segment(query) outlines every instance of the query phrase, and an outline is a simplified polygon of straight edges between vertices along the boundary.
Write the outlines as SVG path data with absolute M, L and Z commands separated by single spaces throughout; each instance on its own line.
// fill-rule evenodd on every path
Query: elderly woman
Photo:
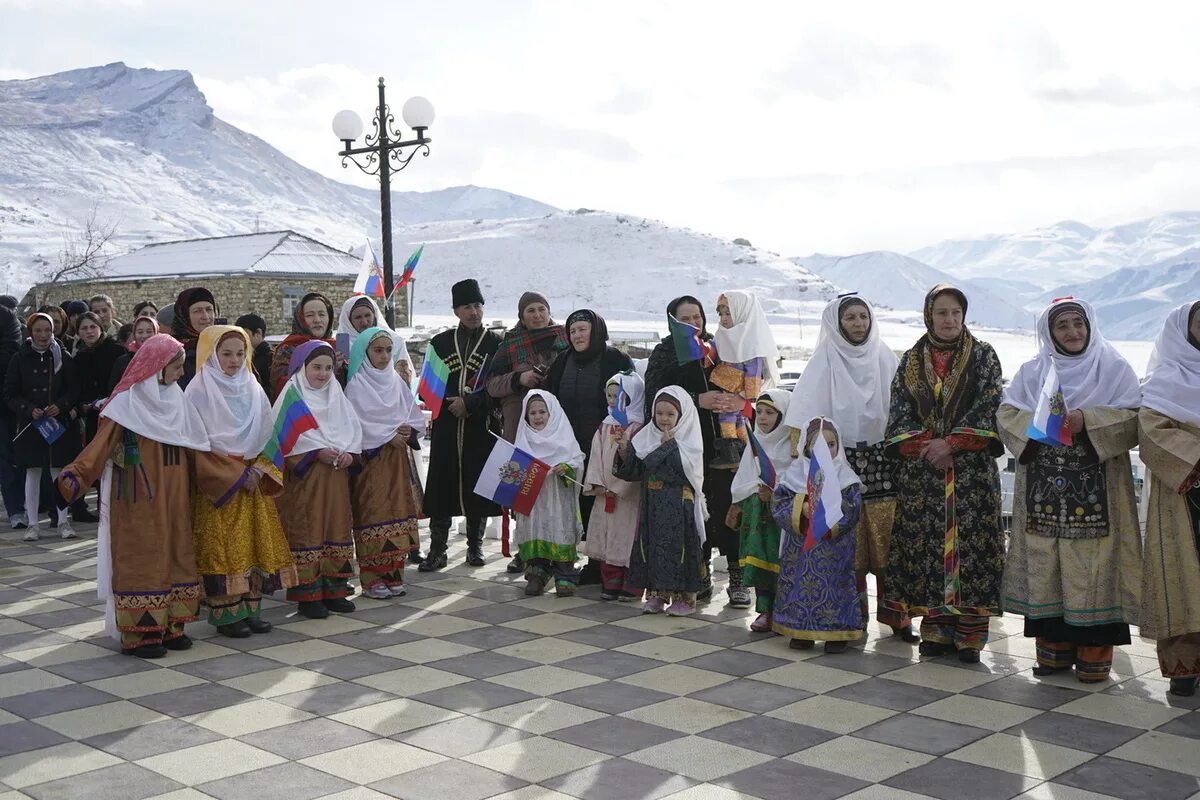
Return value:
M 203 287 L 195 287 L 181 291 L 175 302 L 172 325 L 172 335 L 185 346 L 184 374 L 179 381 L 180 388 L 185 388 L 196 372 L 196 352 L 199 335 L 207 328 L 215 324 L 219 308 L 211 291 Z
M 922 617 L 920 654 L 938 656 L 956 653 L 962 663 L 977 663 L 988 634 L 988 617 L 1000 615 L 1000 588 L 1005 546 L 1000 526 L 1000 485 L 996 459 L 1005 452 L 997 432 L 996 413 L 1003 387 L 1000 362 L 989 344 L 975 339 L 963 323 L 968 305 L 966 296 L 953 286 L 939 285 L 928 293 L 923 310 L 927 332 L 903 355 L 890 391 L 890 410 L 887 428 L 887 453 L 901 458 L 897 471 L 898 505 L 886 567 L 889 594 L 880 601 L 887 608 L 909 617 Z

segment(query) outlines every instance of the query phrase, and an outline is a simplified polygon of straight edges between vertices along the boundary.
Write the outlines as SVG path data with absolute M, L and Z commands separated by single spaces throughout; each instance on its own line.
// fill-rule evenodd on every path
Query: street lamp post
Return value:
M 402 119 L 416 133 L 416 139 L 403 140 L 394 127 L 394 118 L 386 102 L 384 77 L 380 77 L 378 83 L 378 104 L 373 121 L 373 132 L 365 136 L 363 147 L 354 147 L 355 140 L 362 135 L 364 128 L 362 120 L 354 111 L 344 110 L 337 113 L 332 120 L 333 131 L 344 146 L 340 153 L 343 169 L 353 163 L 367 175 L 379 175 L 381 230 L 383 255 L 384 289 L 386 296 L 385 314 L 389 327 L 395 327 L 393 290 L 394 286 L 390 194 L 390 174 L 405 169 L 419 151 L 428 157 L 430 138 L 425 135 L 434 120 L 434 108 L 428 100 L 419 96 L 410 98 L 402 107 Z M 366 155 L 360 163 L 357 155 Z

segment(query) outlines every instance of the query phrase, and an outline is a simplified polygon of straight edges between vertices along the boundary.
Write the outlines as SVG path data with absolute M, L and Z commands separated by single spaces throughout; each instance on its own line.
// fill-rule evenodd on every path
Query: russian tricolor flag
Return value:
M 1054 447 L 1073 445 L 1073 435 L 1066 423 L 1066 415 L 1067 411 L 1059 378 L 1052 360 L 1038 396 L 1038 403 L 1026 434 L 1029 439 Z
M 752 454 L 758 462 L 760 482 L 773 491 L 777 486 L 777 472 L 767 453 L 754 435 L 752 426 L 747 426 L 747 433 Z
M 498 436 L 492 451 L 481 472 L 474 490 L 476 494 L 494 501 L 503 508 L 510 508 L 515 512 L 528 516 L 547 477 L 552 471 L 550 465 L 517 448 Z
M 383 269 L 376 256 L 368 239 L 365 245 L 362 263 L 354 285 L 353 292 L 375 298 L 385 298 Z
M 808 473 L 806 499 L 806 517 L 808 522 L 803 551 L 808 552 L 830 533 L 842 519 L 842 492 L 833 456 L 823 435 L 818 434 L 814 439 Z

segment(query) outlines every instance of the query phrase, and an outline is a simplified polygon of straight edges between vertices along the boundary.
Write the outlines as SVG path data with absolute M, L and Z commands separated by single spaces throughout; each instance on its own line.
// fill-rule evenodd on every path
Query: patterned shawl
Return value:
M 947 342 L 939 339 L 933 334 L 932 307 L 937 297 L 946 292 L 954 294 L 961 302 L 965 316 L 967 305 L 965 295 L 959 290 L 943 283 L 931 289 L 925 300 L 924 314 L 927 331 L 914 346 L 912 356 L 907 362 L 904 377 L 904 386 L 913 401 L 918 417 L 925 429 L 939 436 L 947 435 L 972 405 L 971 389 L 975 383 L 972 371 L 974 338 L 965 325 L 955 341 Z M 939 377 L 935 368 L 935 359 L 940 362 L 948 361 L 948 368 L 943 376 Z
M 516 364 L 549 364 L 557 355 L 568 347 L 565 326 L 552 323 L 544 328 L 536 330 L 528 329 L 522 322 L 518 322 L 514 327 L 507 331 L 488 371 L 490 375 L 497 376 L 512 372 Z

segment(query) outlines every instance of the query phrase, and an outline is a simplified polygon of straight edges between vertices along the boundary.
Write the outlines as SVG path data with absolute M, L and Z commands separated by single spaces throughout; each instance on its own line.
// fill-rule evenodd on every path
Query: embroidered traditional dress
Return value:
M 903 615 L 923 617 L 920 636 L 928 642 L 963 649 L 981 649 L 987 640 L 987 617 L 1000 614 L 1000 587 L 1004 556 L 1004 541 L 1000 526 L 1000 485 L 996 460 L 1004 451 L 996 431 L 996 411 L 1003 391 L 1000 362 L 989 344 L 976 340 L 965 327 L 955 342 L 941 342 L 929 331 L 902 358 L 891 388 L 887 452 L 901 458 L 897 473 L 898 504 L 887 564 L 888 592 L 881 604 Z M 945 439 L 953 451 L 953 467 L 945 470 L 936 468 L 920 456 L 925 443 L 938 438 Z M 926 327 L 932 332 L 932 305 L 938 296 L 946 292 L 956 293 L 966 315 L 966 298 L 954 288 L 939 285 L 926 296 Z
M 1026 617 L 1025 636 L 1036 637 L 1038 664 L 1045 670 L 1075 668 L 1079 681 L 1096 683 L 1109 677 L 1114 645 L 1130 644 L 1129 623 L 1137 623 L 1141 554 L 1141 543 L 1129 450 L 1137 445 L 1137 410 L 1142 397 L 1133 369 L 1097 331 L 1090 305 L 1068 298 L 1051 304 L 1038 319 L 1039 356 L 1021 366 L 1006 393 L 998 414 L 1000 435 L 1010 452 L 1017 454 L 1012 527 L 1004 574 L 1004 610 Z M 1051 446 L 1027 438 L 1049 364 L 1055 364 L 1067 410 L 1082 410 L 1085 426 L 1070 446 Z M 1083 351 L 1073 356 L 1058 349 L 1052 335 L 1054 321 L 1061 313 L 1080 313 L 1089 327 L 1089 339 Z
M 170 336 L 159 334 L 144 342 L 103 411 L 96 437 L 58 478 L 58 488 L 69 502 L 79 497 L 98 477 L 102 477 L 101 521 L 98 546 L 97 593 L 106 603 L 106 629 L 128 653 L 144 648 L 191 646 L 183 633 L 184 623 L 196 620 L 202 593 L 193 548 L 191 494 L 194 487 L 219 505 L 231 498 L 246 476 L 246 468 L 235 461 L 205 452 L 209 445 L 202 424 L 176 384 L 161 385 L 158 378 L 165 367 L 183 355 L 183 346 Z
M 354 522 L 353 533 L 361 583 L 364 589 L 381 583 L 395 594 L 402 584 L 406 554 L 418 549 L 418 522 L 422 495 L 419 476 L 413 468 L 410 452 L 418 448 L 425 421 L 410 390 L 390 366 L 380 369 L 369 361 L 367 351 L 373 341 L 382 338 L 392 339 L 392 333 L 382 328 L 371 328 L 361 332 L 351 348 L 346 397 L 359 417 L 363 432 L 362 466 L 351 471 L 351 504 Z M 393 441 L 402 425 L 412 427 L 412 433 L 403 443 Z
M 195 352 L 196 374 L 183 393 L 205 424 L 213 454 L 227 456 L 260 476 L 256 488 L 246 491 L 241 481 L 224 503 L 217 504 L 199 492 L 192 493 L 193 530 L 197 567 L 202 579 L 210 625 L 225 626 L 260 616 L 261 596 L 296 585 L 298 577 L 273 499 L 283 491 L 283 475 L 274 463 L 260 455 L 270 435 L 272 422 L 271 405 L 246 360 L 237 376 L 223 374 L 216 353 L 223 338 L 239 337 L 249 355 L 253 348 L 245 330 L 232 326 L 211 326 L 199 334 Z

